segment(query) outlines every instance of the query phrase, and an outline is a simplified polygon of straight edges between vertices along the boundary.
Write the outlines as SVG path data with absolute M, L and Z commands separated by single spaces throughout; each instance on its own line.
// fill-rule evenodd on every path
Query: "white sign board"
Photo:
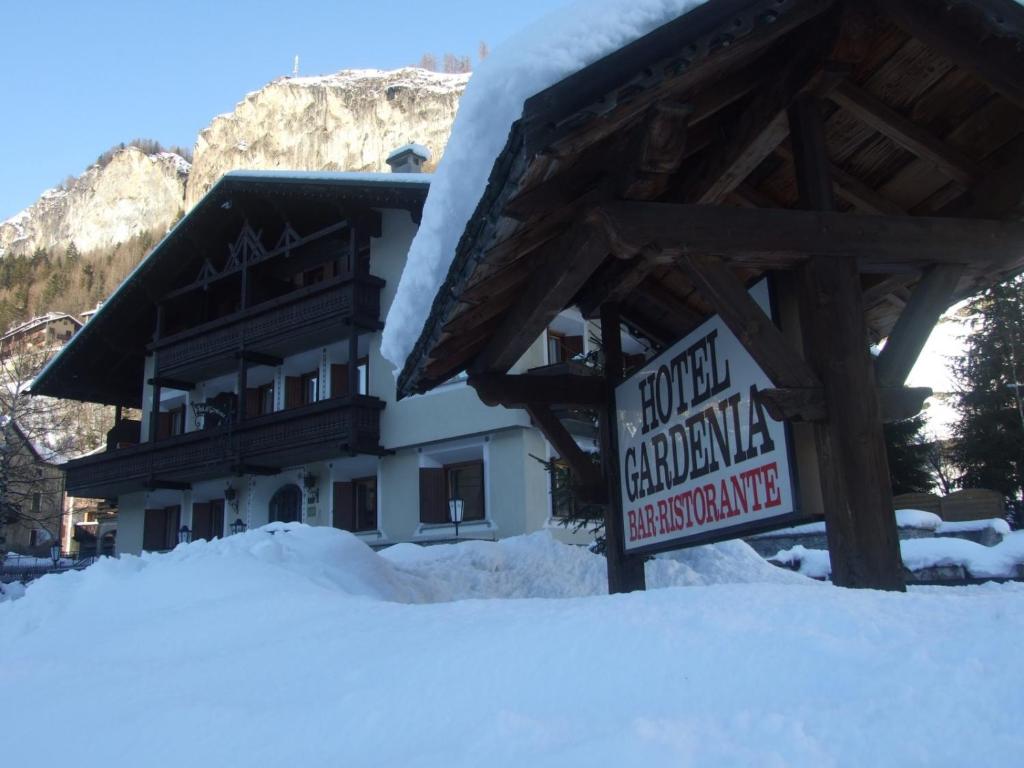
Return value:
M 798 515 L 798 499 L 793 474 L 787 426 L 772 419 L 755 397 L 757 391 L 774 386 L 718 315 L 712 317 L 619 385 L 615 393 L 623 523 L 623 539 L 625 551 L 657 551 L 731 538 L 784 524 Z M 750 294 L 767 313 L 771 313 L 767 279 L 763 279 L 750 289 Z

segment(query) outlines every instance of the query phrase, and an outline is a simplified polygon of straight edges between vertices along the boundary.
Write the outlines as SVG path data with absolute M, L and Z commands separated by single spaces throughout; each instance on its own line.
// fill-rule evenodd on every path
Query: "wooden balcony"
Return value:
M 273 473 L 282 468 L 354 453 L 381 455 L 379 417 L 384 405 L 379 399 L 360 395 L 322 401 L 304 406 L 248 419 L 242 422 L 184 434 L 86 457 L 64 464 L 68 495 L 96 498 L 111 498 L 124 493 L 155 487 L 171 487 L 234 474 Z
M 193 381 L 229 372 L 237 365 L 235 353 L 243 348 L 279 357 L 346 338 L 353 330 L 374 331 L 380 329 L 380 293 L 385 281 L 370 275 L 338 277 L 300 289 L 286 295 L 166 337 L 150 345 L 150 349 L 157 353 L 158 376 Z

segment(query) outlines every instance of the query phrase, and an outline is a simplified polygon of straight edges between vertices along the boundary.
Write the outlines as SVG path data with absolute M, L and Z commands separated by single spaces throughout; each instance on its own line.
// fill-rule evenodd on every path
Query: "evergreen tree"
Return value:
M 929 492 L 934 484 L 934 478 L 931 470 L 932 446 L 923 434 L 926 419 L 923 413 L 911 418 L 884 425 L 884 430 L 892 491 L 893 495 L 917 492 Z
M 1024 277 L 1018 277 L 989 289 L 972 300 L 963 311 L 971 332 L 966 339 L 964 354 L 954 359 L 953 370 L 958 390 L 954 399 L 961 418 L 954 428 L 954 459 L 961 473 L 957 483 L 963 487 L 991 488 L 1011 499 L 1019 499 L 1024 488 L 1024 402 L 1022 388 L 1024 379 Z

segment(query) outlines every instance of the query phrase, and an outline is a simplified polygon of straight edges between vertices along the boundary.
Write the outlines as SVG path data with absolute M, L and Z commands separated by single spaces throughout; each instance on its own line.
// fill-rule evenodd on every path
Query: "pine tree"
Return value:
M 953 370 L 958 390 L 954 399 L 960 418 L 954 429 L 954 459 L 961 473 L 957 483 L 963 487 L 991 488 L 1011 499 L 1019 499 L 1024 488 L 1024 333 L 1024 277 L 1018 277 L 989 289 L 969 302 L 963 312 L 971 332 L 966 339 L 964 354 L 954 359 Z
M 893 496 L 908 493 L 930 491 L 935 483 L 930 464 L 933 450 L 931 444 L 925 437 L 923 432 L 926 420 L 923 413 L 912 418 L 884 425 L 884 431 Z

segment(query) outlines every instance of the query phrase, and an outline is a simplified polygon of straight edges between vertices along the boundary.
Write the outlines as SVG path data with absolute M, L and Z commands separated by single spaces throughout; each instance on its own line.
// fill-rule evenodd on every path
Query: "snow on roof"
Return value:
M 392 186 L 405 184 L 425 186 L 431 183 L 432 175 L 425 173 L 358 172 L 273 170 L 234 170 L 225 174 L 225 178 L 256 181 L 267 180 L 307 182 L 321 182 L 342 185 L 373 185 Z
M 80 327 L 82 323 L 74 317 L 66 313 L 56 312 L 50 312 L 44 315 L 35 317 L 16 326 L 11 327 L 1 338 L 5 339 L 14 335 L 27 332 L 63 318 L 68 319 Z
M 435 173 L 419 230 L 415 237 L 384 327 L 381 352 L 400 371 L 427 319 L 434 298 L 446 276 L 463 231 L 485 189 L 492 166 L 504 146 L 512 126 L 529 97 L 701 4 L 706 0 L 579 0 L 555 11 L 515 35 L 488 56 L 474 72 L 463 95 L 443 159 Z
M 386 163 L 406 152 L 411 152 L 424 158 L 428 161 L 432 159 L 432 154 L 429 148 L 423 145 L 416 143 L 408 143 L 393 150 L 386 156 Z

